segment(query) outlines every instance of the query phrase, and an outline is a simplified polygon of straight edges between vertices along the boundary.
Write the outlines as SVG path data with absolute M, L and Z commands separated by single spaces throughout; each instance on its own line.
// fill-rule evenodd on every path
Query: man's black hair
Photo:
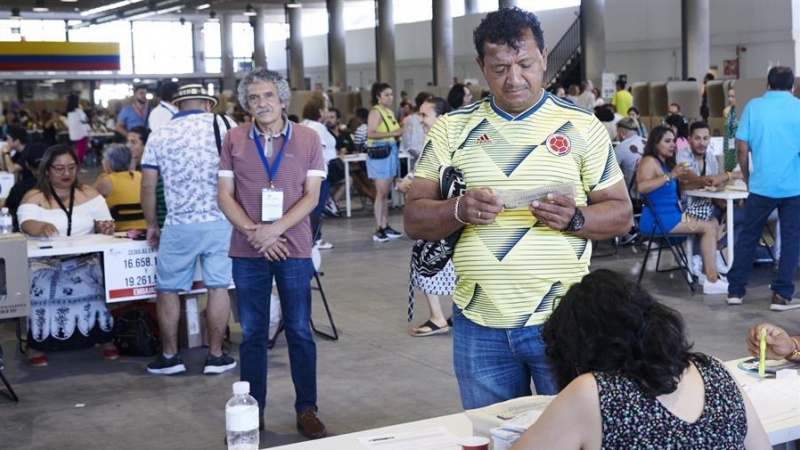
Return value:
M 342 115 L 340 110 L 332 107 L 328 109 L 329 111 L 334 113 L 337 119 L 341 119 Z
M 509 46 L 515 50 L 519 50 L 519 44 L 527 30 L 531 31 L 535 39 L 539 51 L 543 53 L 544 47 L 543 29 L 537 17 L 534 13 L 515 7 L 510 8 L 501 8 L 486 15 L 477 28 L 473 31 L 473 39 L 479 59 L 482 63 L 484 59 L 484 44 L 489 43 Z
M 162 84 L 160 89 L 159 94 L 160 99 L 166 102 L 171 102 L 178 93 L 180 89 L 180 85 L 176 82 L 169 81 Z
M 710 132 L 710 128 L 709 126 L 706 122 L 700 121 L 695 121 L 690 125 L 689 130 L 689 137 L 693 134 L 695 130 L 702 129 L 708 129 Z
M 22 126 L 14 125 L 9 126 L 7 131 L 7 135 L 11 137 L 12 139 L 17 140 L 24 146 L 28 143 L 29 136 L 26 130 Z
M 768 83 L 770 90 L 783 91 L 790 91 L 794 85 L 794 75 L 791 68 L 784 66 L 776 66 L 771 68 L 768 74 Z

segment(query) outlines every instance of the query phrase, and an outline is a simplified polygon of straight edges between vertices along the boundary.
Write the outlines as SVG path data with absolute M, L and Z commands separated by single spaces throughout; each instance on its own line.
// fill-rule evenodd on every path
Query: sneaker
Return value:
M 214 356 L 209 353 L 206 358 L 204 370 L 204 374 L 219 374 L 232 369 L 236 367 L 237 363 L 233 358 L 224 353 L 217 357 Z
M 170 358 L 166 358 L 163 353 L 159 353 L 155 361 L 152 362 L 147 365 L 147 371 L 152 374 L 169 375 L 185 372 L 186 369 L 179 355 L 175 355 Z
M 720 251 L 717 251 L 715 256 L 716 260 L 716 266 L 718 273 L 722 274 L 726 274 L 730 270 L 729 269 Z
M 728 296 L 726 299 L 728 305 L 741 305 L 743 302 L 743 297 L 734 297 Z
M 703 285 L 703 294 L 711 295 L 720 294 L 727 294 L 728 290 L 728 285 L 727 281 L 720 277 L 716 282 L 710 282 L 707 279 Z
M 776 293 L 773 293 L 771 302 L 770 309 L 774 311 L 785 311 L 800 308 L 800 299 L 796 298 L 788 299 L 782 297 Z
M 334 245 L 330 243 L 321 239 L 316 241 L 316 245 L 318 249 L 323 250 L 332 249 Z
M 383 229 L 378 229 L 373 235 L 372 239 L 376 242 L 382 242 L 380 243 L 388 242 L 390 238 L 387 235 Z
M 323 210 L 323 214 L 328 215 L 326 216 L 337 218 L 341 217 L 341 214 L 336 203 L 331 200 L 329 200 L 326 204 Z
M 327 434 L 325 426 L 319 419 L 313 407 L 309 407 L 301 413 L 297 415 L 297 429 L 302 435 L 309 439 L 315 439 L 324 438 Z
M 386 236 L 390 239 L 396 239 L 402 237 L 402 233 L 395 230 L 388 226 L 386 226 L 383 230 Z
M 626 235 L 621 239 L 621 245 L 627 245 L 633 242 L 638 237 L 638 233 L 634 232 Z

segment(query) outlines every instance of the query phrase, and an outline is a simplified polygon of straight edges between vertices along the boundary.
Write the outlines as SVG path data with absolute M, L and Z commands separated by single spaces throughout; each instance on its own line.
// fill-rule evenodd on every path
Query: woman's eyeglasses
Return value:
M 77 170 L 77 164 L 66 165 L 68 166 L 61 165 L 57 165 L 51 166 L 51 170 L 55 173 L 61 175 L 61 174 L 70 173 L 75 173 Z

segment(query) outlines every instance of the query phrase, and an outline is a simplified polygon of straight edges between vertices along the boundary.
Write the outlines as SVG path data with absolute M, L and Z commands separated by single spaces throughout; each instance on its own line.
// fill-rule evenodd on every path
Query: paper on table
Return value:
M 377 436 L 359 437 L 358 440 L 362 447 L 368 450 L 460 450 L 458 443 L 458 438 L 449 431 L 443 426 L 436 427 L 417 431 L 383 435 Z
M 507 421 L 501 425 L 501 428 L 512 431 L 523 433 L 540 417 L 543 411 L 534 410 L 530 410 L 517 416 L 512 419 Z
M 747 394 L 762 424 L 766 425 L 788 419 L 795 418 L 800 418 L 800 378 L 783 379 L 779 380 L 775 379 L 753 378 L 753 380 L 743 383 L 743 389 Z

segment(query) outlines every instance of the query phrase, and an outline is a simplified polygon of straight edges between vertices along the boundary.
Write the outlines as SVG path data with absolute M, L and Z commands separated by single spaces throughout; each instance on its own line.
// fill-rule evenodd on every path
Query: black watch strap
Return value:
M 584 225 L 585 219 L 581 210 L 576 207 L 575 212 L 568 225 L 563 231 L 572 232 L 576 232 L 581 231 Z

